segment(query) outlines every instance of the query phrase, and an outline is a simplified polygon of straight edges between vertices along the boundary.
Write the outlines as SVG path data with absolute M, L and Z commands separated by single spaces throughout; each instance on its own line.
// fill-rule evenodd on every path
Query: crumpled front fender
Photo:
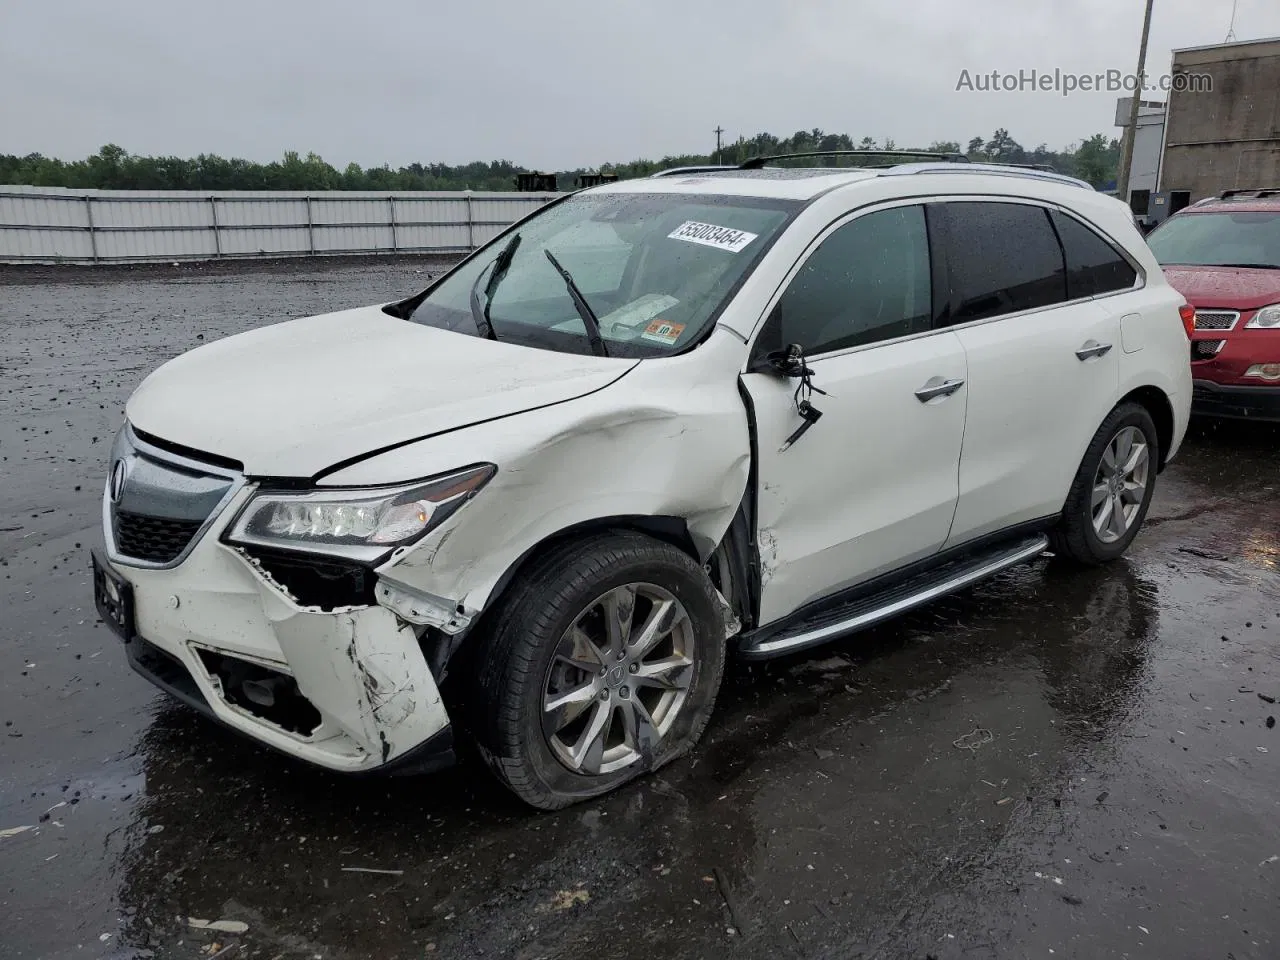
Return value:
M 396 552 L 378 571 L 384 582 L 405 586 L 427 605 L 428 621 L 455 633 L 447 620 L 468 621 L 487 606 L 498 583 L 532 548 L 567 529 L 602 518 L 643 516 L 683 519 L 699 559 L 704 561 L 723 537 L 742 500 L 750 469 L 751 447 L 745 404 L 738 390 L 737 373 L 745 357 L 745 344 L 724 332 L 688 354 L 642 362 L 623 379 L 589 396 L 444 434 L 381 454 L 325 477 L 322 483 L 333 486 L 388 484 L 434 475 L 478 462 L 495 463 L 498 473 L 476 497 L 418 544 Z

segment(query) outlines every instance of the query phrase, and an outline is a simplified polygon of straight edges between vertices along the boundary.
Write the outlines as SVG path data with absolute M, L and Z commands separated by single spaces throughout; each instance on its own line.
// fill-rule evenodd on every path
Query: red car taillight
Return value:
M 1179 308 L 1179 313 L 1188 338 L 1189 340 L 1195 328 L 1195 308 L 1188 304 L 1184 303 Z

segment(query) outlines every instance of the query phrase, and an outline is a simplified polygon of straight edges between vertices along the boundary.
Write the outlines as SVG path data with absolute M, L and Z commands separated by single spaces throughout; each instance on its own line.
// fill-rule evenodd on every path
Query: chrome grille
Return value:
M 199 539 L 201 533 L 243 484 L 242 473 L 180 455 L 139 438 L 128 426 L 121 431 L 113 448 L 111 472 L 104 499 L 103 521 L 109 554 L 117 561 L 136 566 L 171 567 L 181 562 Z
M 1194 329 L 1199 330 L 1232 330 L 1239 318 L 1238 311 L 1212 310 L 1197 310 L 1195 314 L 1195 320 Z

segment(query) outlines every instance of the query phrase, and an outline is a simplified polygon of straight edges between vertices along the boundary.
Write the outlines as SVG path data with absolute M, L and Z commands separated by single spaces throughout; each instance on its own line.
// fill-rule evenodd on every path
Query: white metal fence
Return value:
M 406 252 L 451 253 L 467 251 L 486 242 L 504 227 L 556 197 L 552 193 L 425 192 L 106 191 L 0 185 L 0 262 L 100 263 Z

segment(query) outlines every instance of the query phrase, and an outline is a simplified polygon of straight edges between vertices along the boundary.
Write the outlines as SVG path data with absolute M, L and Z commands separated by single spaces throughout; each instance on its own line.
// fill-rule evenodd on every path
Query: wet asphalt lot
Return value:
M 1280 429 L 1246 424 L 1195 428 L 1179 459 L 1160 479 L 1153 511 L 1129 558 L 1099 571 L 1064 570 L 1045 560 L 861 636 L 792 659 L 730 669 L 709 734 L 692 757 L 607 799 L 554 814 L 535 814 L 508 797 L 474 761 L 428 778 L 347 780 L 300 767 L 203 720 L 138 679 L 92 608 L 87 549 L 96 537 L 104 461 L 126 397 L 146 371 L 173 354 L 260 323 L 411 294 L 437 265 L 408 260 L 350 264 L 0 272 L 0 951 L 0 958 L 453 958 L 751 958 L 1280 958 L 1280 727 L 1280 609 Z M 239 921 L 245 933 L 192 930 L 187 918 Z

